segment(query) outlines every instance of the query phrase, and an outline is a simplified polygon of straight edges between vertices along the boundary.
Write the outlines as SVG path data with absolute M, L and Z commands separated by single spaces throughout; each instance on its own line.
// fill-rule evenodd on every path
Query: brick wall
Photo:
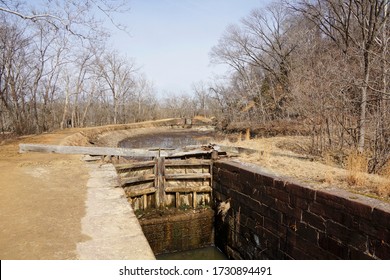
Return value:
M 231 258 L 238 259 L 390 259 L 390 204 L 366 197 L 339 190 L 316 190 L 261 171 L 259 168 L 232 162 L 215 162 L 213 169 L 213 179 L 214 197 L 217 202 L 224 201 L 229 198 L 231 207 L 224 218 L 220 215 L 216 217 L 215 225 L 216 237 L 215 243 Z
M 174 213 L 167 212 L 161 216 L 144 218 L 139 219 L 143 231 L 155 255 L 201 248 L 209 246 L 214 244 L 214 211 L 208 207 L 204 209 L 182 211 L 178 211 Z

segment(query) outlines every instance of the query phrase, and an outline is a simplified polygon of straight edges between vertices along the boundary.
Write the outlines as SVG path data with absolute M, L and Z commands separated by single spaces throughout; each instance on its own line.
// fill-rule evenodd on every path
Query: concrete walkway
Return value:
M 125 197 L 123 189 L 117 187 L 117 175 L 113 164 L 87 163 L 89 170 L 89 179 L 87 183 L 86 216 L 81 220 L 82 233 L 90 237 L 92 239 L 77 244 L 78 259 L 120 259 L 145 260 L 156 259 L 144 235 L 134 212 Z

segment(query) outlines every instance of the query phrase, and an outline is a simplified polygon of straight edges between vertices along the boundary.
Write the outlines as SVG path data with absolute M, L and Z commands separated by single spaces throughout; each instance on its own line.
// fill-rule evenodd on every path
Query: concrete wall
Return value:
M 216 162 L 213 167 L 214 189 L 214 198 L 219 202 L 230 198 L 230 208 L 224 218 L 220 215 L 216 217 L 215 229 L 216 233 L 216 245 L 225 251 L 230 258 L 239 259 L 390 259 L 390 204 L 366 197 L 339 190 L 316 190 L 312 188 L 289 182 L 285 179 L 263 172 L 258 168 L 230 162 Z

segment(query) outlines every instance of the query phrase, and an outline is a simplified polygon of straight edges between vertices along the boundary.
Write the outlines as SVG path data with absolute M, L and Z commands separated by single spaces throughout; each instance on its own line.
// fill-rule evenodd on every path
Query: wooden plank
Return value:
M 19 144 L 19 153 L 32 152 L 52 153 L 65 154 L 75 154 L 98 155 L 125 156 L 128 157 L 155 157 L 159 155 L 164 156 L 168 153 L 164 151 L 151 151 L 143 149 L 130 149 L 122 148 L 100 147 L 71 146 L 50 145 L 36 144 Z
M 155 179 L 155 175 L 153 174 L 147 174 L 145 175 L 133 177 L 124 177 L 120 179 L 121 186 L 125 186 L 125 185 L 137 183 L 144 182 L 152 181 Z
M 103 147 L 81 146 L 67 146 L 55 145 L 33 144 L 19 144 L 19 153 L 32 152 L 52 153 L 67 154 L 77 154 L 111 156 L 142 157 L 155 157 L 159 156 L 169 158 L 176 158 L 190 156 L 208 155 L 216 151 L 220 154 L 232 153 L 235 154 L 245 153 L 249 154 L 258 152 L 257 150 L 239 147 L 219 146 L 215 146 L 215 150 L 211 148 L 199 146 L 183 149 L 177 149 L 172 151 L 168 150 L 142 149 L 131 149 L 123 148 Z
M 165 167 L 164 163 L 165 159 L 164 157 L 159 157 L 157 158 L 156 171 L 157 177 L 156 186 L 157 190 L 156 195 L 156 199 L 159 203 L 157 204 L 159 208 L 163 208 L 165 205 L 165 189 L 164 191 L 165 185 Z
M 189 186 L 187 187 L 183 186 L 179 186 L 169 185 L 169 183 L 168 183 L 165 188 L 165 191 L 170 193 L 172 192 L 183 193 L 198 192 L 196 193 L 203 192 L 208 192 L 208 193 L 212 192 L 212 188 L 209 186 Z
M 211 174 L 209 173 L 190 173 L 186 174 L 165 174 L 165 179 L 168 180 L 183 180 L 200 179 L 207 179 L 211 178 Z
M 142 196 L 149 194 L 152 194 L 156 192 L 156 189 L 154 187 L 150 187 L 148 188 L 131 188 L 126 190 L 126 194 L 132 198 Z
M 212 161 L 210 160 L 193 159 L 189 159 L 187 160 L 167 160 L 165 161 L 165 165 L 166 167 L 183 166 L 204 166 L 211 165 Z
M 210 151 L 201 150 L 183 151 L 179 151 L 177 150 L 173 152 L 168 152 L 168 156 L 167 154 L 166 158 L 177 158 L 181 157 L 192 156 L 207 155 L 211 153 L 211 149 Z
M 130 163 L 120 164 L 114 165 L 117 171 L 131 170 L 136 169 L 150 167 L 155 167 L 153 166 L 157 163 L 154 161 L 143 161 L 145 162 L 140 162 Z
M 197 192 L 195 191 L 193 191 L 193 207 L 194 209 L 197 208 Z

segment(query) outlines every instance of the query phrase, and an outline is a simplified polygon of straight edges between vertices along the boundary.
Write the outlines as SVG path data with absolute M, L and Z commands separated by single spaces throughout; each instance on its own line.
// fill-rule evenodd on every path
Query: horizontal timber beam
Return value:
M 168 193 L 175 192 L 184 193 L 193 192 L 206 193 L 210 193 L 212 192 L 212 188 L 209 186 L 176 186 L 168 185 L 167 187 L 166 185 L 165 191 Z
M 126 189 L 126 192 L 127 196 L 131 197 L 131 198 L 140 196 L 145 195 L 152 194 L 156 192 L 156 188 L 152 187 L 148 187 L 150 188 L 130 188 Z
M 144 175 L 135 177 L 125 177 L 120 179 L 121 185 L 122 186 L 129 184 L 133 184 L 136 183 L 152 181 L 155 179 L 155 175 L 153 174 L 146 174 L 148 175 Z
M 165 174 L 165 179 L 168 180 L 186 180 L 203 179 L 209 179 L 211 178 L 211 174 L 209 173 L 191 173 L 187 174 Z
M 146 149 L 132 149 L 122 148 L 100 147 L 72 146 L 50 145 L 38 144 L 19 144 L 19 153 L 32 152 L 50 153 L 67 154 L 84 154 L 91 155 L 114 156 L 139 157 L 155 157 L 159 155 L 162 156 L 168 156 L 168 153 L 164 151 L 150 151 Z

